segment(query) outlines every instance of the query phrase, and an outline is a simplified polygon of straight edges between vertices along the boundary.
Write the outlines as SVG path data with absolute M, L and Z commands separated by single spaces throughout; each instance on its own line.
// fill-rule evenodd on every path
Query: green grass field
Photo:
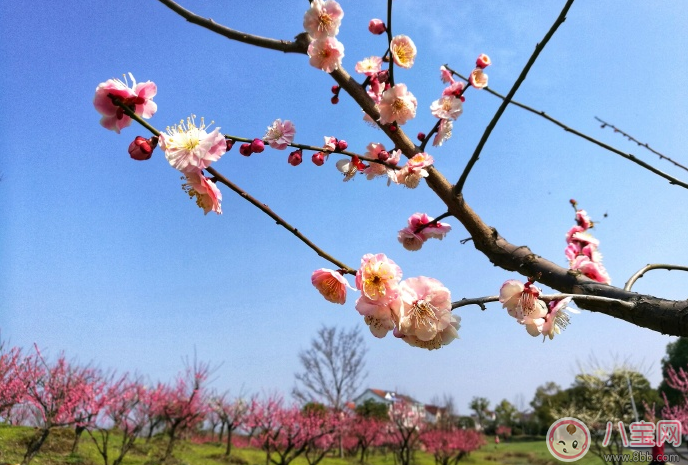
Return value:
M 497 446 L 491 443 L 462 460 L 460 464 L 479 465 L 493 465 L 497 464 L 516 465 L 526 464 L 543 465 L 560 463 L 550 455 L 543 440 L 503 443 Z M 223 457 L 224 445 L 215 443 L 197 444 L 186 441 L 182 441 L 177 444 L 171 465 L 265 465 L 265 454 L 260 450 L 234 448 L 230 459 Z M 55 429 L 51 434 L 32 464 L 39 465 L 102 465 L 103 461 L 91 439 L 86 433 L 82 436 L 78 454 L 70 455 L 74 434 L 72 430 Z M 33 428 L 0 426 L 0 465 L 19 463 L 26 449 L 26 445 L 33 432 Z M 161 438 L 154 438 L 148 445 L 142 440 L 137 443 L 124 459 L 123 465 L 157 465 L 167 443 Z M 369 456 L 368 465 L 395 465 L 393 454 L 377 454 Z M 326 458 L 320 465 L 353 465 L 359 463 L 353 459 Z M 415 465 L 434 465 L 434 460 L 431 455 L 418 451 L 415 456 Z M 582 465 L 603 464 L 599 458 L 590 453 L 581 460 L 574 463 Z M 297 458 L 292 465 L 308 465 L 305 459 Z M 119 438 L 114 437 L 114 445 Z

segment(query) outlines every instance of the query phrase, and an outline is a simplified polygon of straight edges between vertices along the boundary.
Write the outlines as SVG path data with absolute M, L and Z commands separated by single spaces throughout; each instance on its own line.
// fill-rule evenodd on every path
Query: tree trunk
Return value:
M 86 427 L 84 426 L 76 426 L 75 429 L 75 437 L 71 450 L 71 454 L 76 454 L 78 451 L 80 442 L 80 438 L 82 434 L 86 429 Z
M 226 445 L 225 456 L 227 457 L 230 455 L 231 451 L 231 446 L 232 430 L 228 428 L 227 431 L 227 436 Z
M 31 461 L 38 453 L 42 445 L 47 438 L 50 432 L 50 427 L 40 430 L 39 436 L 35 436 L 31 440 L 28 446 L 27 451 L 20 465 L 28 465 Z

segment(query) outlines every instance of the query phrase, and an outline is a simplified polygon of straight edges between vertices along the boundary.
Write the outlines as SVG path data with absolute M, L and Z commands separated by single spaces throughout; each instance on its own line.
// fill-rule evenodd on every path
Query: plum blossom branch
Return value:
M 668 180 L 671 184 L 683 187 L 688 189 L 688 184 L 640 160 L 630 153 L 625 153 L 618 149 L 568 126 L 562 122 L 552 117 L 541 110 L 538 110 L 522 103 L 511 100 L 509 103 L 537 115 L 558 126 L 568 132 L 584 139 L 604 149 L 621 156 L 658 175 Z M 507 97 L 487 87 L 483 90 L 503 100 Z M 445 68 L 455 75 L 468 82 L 468 78 L 465 77 L 445 64 Z M 676 165 L 685 169 L 688 169 L 679 164 L 667 157 L 663 157 Z M 662 155 L 647 147 L 650 150 L 662 157 Z
M 633 303 L 621 301 L 617 299 L 601 296 L 559 293 L 560 294 L 541 295 L 537 298 L 545 302 L 560 300 L 571 297 L 574 302 L 587 302 L 610 303 L 620 304 L 620 305 L 629 309 L 634 307 Z M 499 302 L 499 296 L 486 296 L 488 297 L 472 298 L 465 298 L 455 302 L 452 302 L 452 309 L 454 309 L 469 305 L 476 305 L 480 306 L 482 310 L 486 310 L 485 303 Z
M 283 227 L 293 234 L 321 257 L 336 265 L 344 272 L 355 275 L 356 271 L 340 261 L 325 252 L 317 246 L 297 229 L 288 223 L 267 206 L 259 201 L 211 167 L 204 169 L 218 181 L 225 185 L 274 220 L 279 225 Z M 160 132 L 156 129 L 147 123 L 127 106 L 121 103 L 117 98 L 113 98 L 113 103 L 121 107 L 126 114 L 143 126 L 150 130 L 154 135 L 159 136 Z
M 172 0 L 157 0 L 161 3 L 191 23 L 198 25 L 211 31 L 233 40 L 260 47 L 284 52 L 285 53 L 294 53 L 307 54 L 308 46 L 310 41 L 306 33 L 299 34 L 294 41 L 289 41 L 267 38 L 238 31 L 219 24 L 209 18 L 204 18 L 184 8 Z
M 688 266 L 675 265 L 667 264 L 649 264 L 644 267 L 635 273 L 626 283 L 623 290 L 630 291 L 633 285 L 638 279 L 642 278 L 647 271 L 658 269 L 673 270 L 688 271 Z
M 460 194 L 471 170 L 477 161 L 484 146 L 491 134 L 494 128 L 513 97 L 526 77 L 531 68 L 546 45 L 558 28 L 566 20 L 566 15 L 574 0 L 568 0 L 561 12 L 541 42 L 537 44 L 533 53 L 509 92 L 486 128 L 468 163 L 453 190 L 454 195 Z
M 329 155 L 334 153 L 347 156 L 351 158 L 356 157 L 360 160 L 383 165 L 390 169 L 399 170 L 402 168 L 375 158 L 368 157 L 349 151 L 343 150 L 338 150 L 334 152 L 327 148 L 304 144 L 296 143 L 288 143 L 287 146 L 289 146 L 305 150 L 309 150 L 317 152 L 323 152 Z M 225 134 L 225 138 L 241 142 L 251 143 L 254 139 L 245 138 L 233 135 Z
M 601 128 L 603 129 L 609 127 L 613 129 L 615 133 L 619 133 L 630 141 L 635 143 L 639 146 L 642 147 L 655 154 L 661 159 L 669 161 L 677 167 L 681 168 L 688 171 L 688 167 L 685 166 L 666 156 L 652 148 L 646 143 L 641 142 L 625 132 L 611 124 L 606 122 L 599 118 L 595 116 L 594 118 L 601 123 Z

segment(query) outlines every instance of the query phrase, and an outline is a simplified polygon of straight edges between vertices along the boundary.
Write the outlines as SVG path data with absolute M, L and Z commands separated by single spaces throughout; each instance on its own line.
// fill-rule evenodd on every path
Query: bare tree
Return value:
M 311 341 L 311 347 L 307 350 L 300 352 L 299 357 L 304 372 L 295 374 L 297 385 L 293 391 L 293 396 L 303 402 L 320 402 L 336 410 L 341 410 L 346 401 L 351 399 L 365 377 L 364 373 L 366 348 L 358 326 L 348 331 L 339 330 L 335 327 L 329 327 L 323 326 L 318 332 L 318 336 Z

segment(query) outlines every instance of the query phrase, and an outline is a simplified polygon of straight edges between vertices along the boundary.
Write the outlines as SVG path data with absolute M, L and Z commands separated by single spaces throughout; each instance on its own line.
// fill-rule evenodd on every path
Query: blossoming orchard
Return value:
M 94 102 L 104 128 L 124 135 L 122 150 L 129 144 L 129 155 L 135 160 L 160 163 L 163 155 L 172 168 L 179 171 L 183 190 L 205 214 L 228 212 L 227 202 L 248 202 L 294 236 L 279 239 L 303 242 L 312 252 L 312 284 L 326 301 L 355 310 L 376 338 L 389 335 L 412 346 L 432 350 L 448 345 L 471 327 L 460 327 L 459 309 L 469 306 L 502 306 L 499 316 L 492 312 L 486 318 L 514 318 L 516 336 L 528 335 L 546 340 L 560 335 L 573 321 L 571 304 L 659 332 L 674 335 L 688 335 L 688 303 L 632 292 L 635 280 L 654 268 L 684 269 L 681 265 L 651 264 L 632 277 L 610 276 L 603 263 L 600 241 L 593 235 L 595 221 L 573 197 L 560 213 L 572 215 L 570 230 L 561 232 L 561 257 L 540 257 L 536 248 L 513 244 L 499 233 L 500 224 L 489 225 L 471 205 L 471 192 L 465 183 L 484 154 L 483 148 L 538 57 L 563 23 L 574 0 L 568 0 L 537 46 L 491 119 L 461 172 L 440 172 L 444 159 L 454 156 L 448 142 L 455 137 L 475 93 L 490 91 L 487 70 L 501 65 L 489 59 L 490 50 L 475 50 L 473 63 L 438 63 L 432 77 L 437 88 L 436 101 L 420 101 L 405 82 L 420 54 L 412 38 L 396 27 L 392 0 L 372 6 L 367 35 L 368 56 L 351 56 L 337 36 L 348 26 L 345 16 L 346 7 L 333 0 L 312 0 L 303 15 L 302 32 L 292 40 L 262 37 L 225 26 L 196 14 L 171 0 L 158 0 L 186 20 L 243 45 L 304 56 L 301 65 L 316 68 L 333 78 L 328 98 L 317 105 L 339 105 L 346 98 L 362 109 L 360 130 L 370 134 L 368 145 L 354 147 L 338 134 L 323 134 L 320 140 L 299 140 L 299 127 L 286 115 L 276 115 L 265 130 L 257 127 L 254 134 L 231 134 L 222 129 L 232 126 L 219 115 L 196 115 L 181 108 L 178 121 L 155 122 L 156 98 L 167 91 L 155 85 L 155 69 L 142 76 L 107 79 L 96 87 Z M 301 164 L 311 162 L 323 170 L 337 171 L 345 183 L 331 189 L 355 189 L 360 182 L 379 182 L 380 196 L 392 200 L 401 190 L 431 189 L 444 206 L 444 211 L 407 211 L 408 223 L 388 226 L 390 250 L 372 250 L 361 257 L 335 257 L 327 252 L 328 243 L 316 244 L 303 232 L 309 225 L 297 226 L 231 180 L 231 157 L 260 157 L 271 151 L 282 151 L 285 171 L 302 169 Z M 452 298 L 452 291 L 432 275 L 433 267 L 421 266 L 402 270 L 393 257 L 400 253 L 422 255 L 424 245 L 431 239 L 440 239 L 444 248 L 469 243 L 485 256 L 485 266 L 496 265 L 504 270 L 504 280 L 493 283 L 494 295 Z M 687 185 L 642 161 L 648 177 L 658 175 L 683 188 Z M 431 115 L 436 122 L 431 127 L 417 128 L 413 122 L 421 112 Z M 376 205 L 361 205 L 361 215 L 374 216 Z M 537 198 L 526 215 L 537 216 Z M 357 235 L 356 242 L 365 241 L 365 235 Z M 623 287 L 611 285 L 628 280 Z M 396 244 L 404 249 L 391 249 Z

